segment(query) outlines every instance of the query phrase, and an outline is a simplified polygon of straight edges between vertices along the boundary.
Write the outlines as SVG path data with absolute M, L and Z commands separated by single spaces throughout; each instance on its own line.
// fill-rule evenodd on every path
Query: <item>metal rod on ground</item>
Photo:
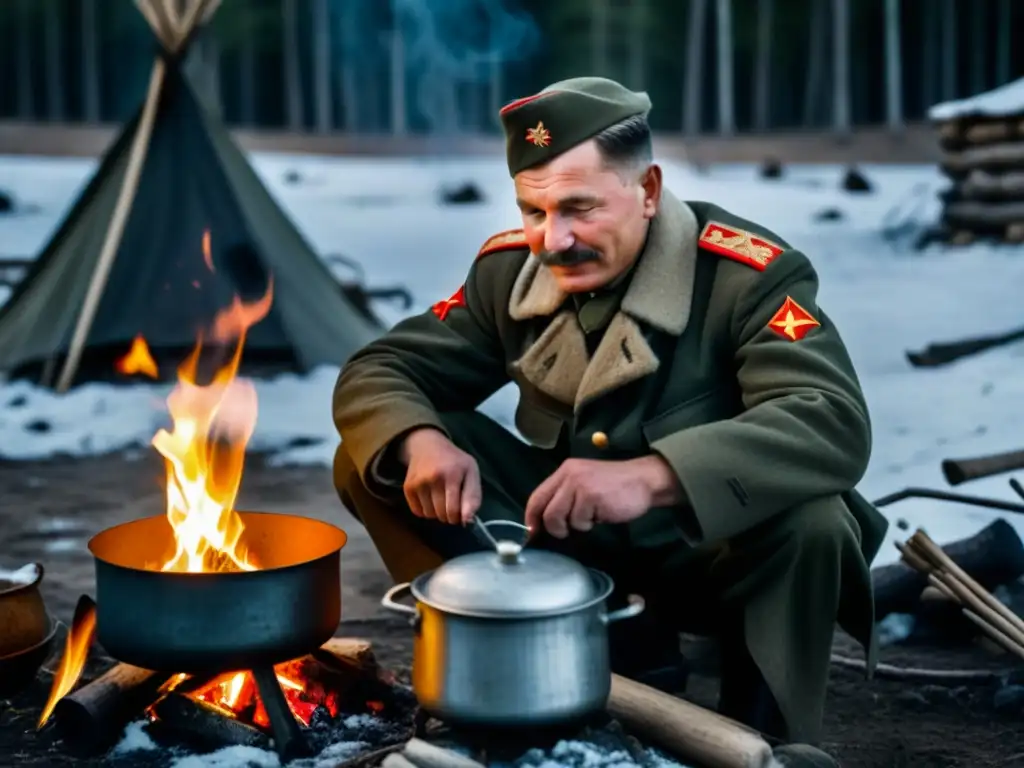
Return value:
M 126 222 L 134 200 L 143 164 L 154 125 L 158 103 L 166 72 L 166 63 L 162 57 L 158 57 L 153 65 L 146 99 L 141 116 L 130 150 L 128 164 L 116 204 L 97 263 L 92 276 L 56 388 L 59 393 L 66 392 L 73 380 L 115 257 L 120 244 Z
M 986 508 L 996 509 L 1024 514 L 1024 505 L 1011 502 L 923 488 L 910 487 L 875 500 L 872 504 L 877 507 L 884 507 L 896 502 L 911 498 L 927 498 L 958 503 L 963 503 Z

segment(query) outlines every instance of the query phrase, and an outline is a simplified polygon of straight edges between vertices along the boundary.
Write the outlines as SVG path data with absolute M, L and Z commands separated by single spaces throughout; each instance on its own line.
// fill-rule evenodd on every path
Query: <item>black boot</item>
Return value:
M 664 692 L 673 694 L 682 693 L 686 687 L 689 671 L 689 664 L 681 652 L 678 631 L 660 620 L 655 614 L 646 611 L 636 617 L 609 624 L 609 647 L 611 672 Z M 619 607 L 612 603 L 609 610 Z

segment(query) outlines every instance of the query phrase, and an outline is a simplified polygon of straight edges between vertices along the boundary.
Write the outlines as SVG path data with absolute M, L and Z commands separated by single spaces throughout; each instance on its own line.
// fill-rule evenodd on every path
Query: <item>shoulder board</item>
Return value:
M 519 249 L 528 247 L 525 235 L 522 229 L 515 229 L 501 232 L 494 235 L 487 239 L 481 247 L 477 255 L 478 259 L 491 254 L 501 251 Z
M 698 244 L 701 248 L 750 266 L 759 271 L 764 271 L 769 264 L 785 250 L 782 246 L 753 233 L 714 221 L 709 221 L 703 229 L 698 239 Z

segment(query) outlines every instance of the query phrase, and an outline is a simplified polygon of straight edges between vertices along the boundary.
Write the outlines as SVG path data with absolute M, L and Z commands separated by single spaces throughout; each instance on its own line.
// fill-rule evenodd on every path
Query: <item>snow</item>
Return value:
M 980 115 L 991 117 L 1001 117 L 1019 114 L 1024 111 L 1024 77 L 988 91 L 964 99 L 945 102 L 932 106 L 927 113 L 931 121 L 945 121 L 967 116 Z
M 0 568 L 0 588 L 10 585 L 16 585 L 21 586 L 33 584 L 41 578 L 42 573 L 40 565 L 36 563 L 31 563 L 14 570 L 8 570 Z
M 917 215 L 929 222 L 939 213 L 935 193 L 944 182 L 931 167 L 862 167 L 877 192 L 853 196 L 839 189 L 840 166 L 791 167 L 783 180 L 761 181 L 752 166 L 717 166 L 704 175 L 679 164 L 666 164 L 666 184 L 683 199 L 709 199 L 771 228 L 813 258 L 821 279 L 820 303 L 840 327 L 865 389 L 873 421 L 873 457 L 860 489 L 872 500 L 909 486 L 945 487 L 940 460 L 1020 448 L 1024 433 L 1024 344 L 1005 347 L 939 369 L 912 369 L 903 354 L 933 341 L 1004 331 L 1024 323 L 1020 293 L 1024 280 L 1024 254 L 1019 247 L 978 245 L 954 250 L 930 249 L 922 253 L 892 246 L 881 234 L 883 219 L 924 187 L 928 201 Z M 321 253 L 341 253 L 360 262 L 369 286 L 407 285 L 415 296 L 411 312 L 422 311 L 457 288 L 480 244 L 491 234 L 518 225 L 508 174 L 500 158 L 465 160 L 338 158 L 256 155 L 254 165 L 276 197 Z M 154 432 L 166 423 L 167 386 L 84 386 L 63 397 L 15 381 L 0 387 L 0 457 L 12 460 L 90 454 L 136 446 L 146 449 Z M 337 440 L 329 409 L 337 369 L 325 368 L 304 377 L 289 375 L 256 383 L 260 411 L 252 448 L 275 452 L 276 462 L 330 465 Z M 0 156 L 0 181 L 30 212 L 0 218 L 0 248 L 7 256 L 36 254 L 96 165 L 95 161 Z M 931 500 L 906 500 L 883 510 L 891 519 L 904 518 L 910 531 L 893 527 L 875 565 L 893 561 L 899 556 L 891 542 L 922 526 L 940 543 L 972 534 L 1001 513 Z M 442 205 L 437 190 L 464 181 L 474 182 L 487 197 L 483 204 Z M 509 426 L 517 394 L 508 386 L 488 401 L 482 410 Z M 1018 501 L 1003 476 L 970 483 L 968 493 Z M 818 221 L 813 215 L 828 207 L 844 213 L 839 221 Z M 390 323 L 404 315 L 394 305 L 379 306 Z M 1024 537 L 1024 516 L 1007 513 L 1005 517 Z M 285 173 L 298 170 L 300 183 L 287 183 Z

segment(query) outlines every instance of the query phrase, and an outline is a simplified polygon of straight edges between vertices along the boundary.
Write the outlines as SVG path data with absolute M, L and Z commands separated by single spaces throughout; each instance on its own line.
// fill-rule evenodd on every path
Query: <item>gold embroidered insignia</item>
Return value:
M 526 140 L 539 147 L 545 147 L 549 146 L 551 138 L 551 134 L 544 126 L 543 122 L 540 120 L 534 128 L 527 129 L 526 136 Z
M 787 296 L 783 304 L 768 323 L 769 328 L 790 341 L 797 341 L 802 339 L 815 327 L 819 327 L 820 323 L 813 316 L 794 301 L 791 297 Z
M 484 242 L 477 255 L 478 259 L 484 256 L 501 251 L 518 249 L 528 247 L 525 235 L 522 229 L 515 229 L 501 232 L 494 235 Z
M 706 224 L 698 240 L 699 245 L 705 249 L 750 266 L 760 271 L 764 270 L 784 249 L 780 246 L 764 238 L 742 230 L 711 221 Z

